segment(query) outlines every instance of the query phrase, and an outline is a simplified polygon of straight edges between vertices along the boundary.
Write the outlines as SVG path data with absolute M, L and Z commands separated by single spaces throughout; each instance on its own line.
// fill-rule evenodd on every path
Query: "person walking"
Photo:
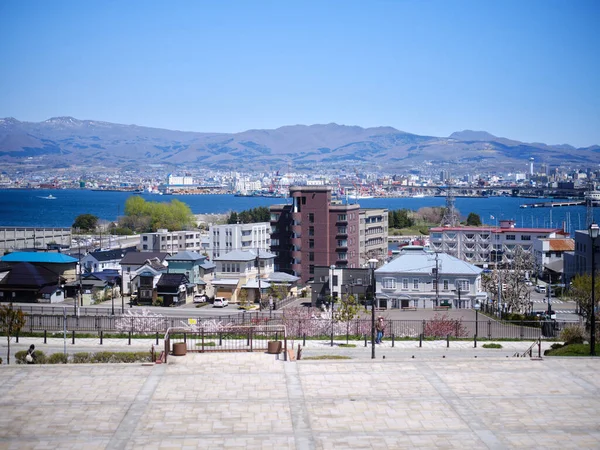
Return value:
M 376 326 L 377 337 L 376 338 L 376 344 L 381 344 L 382 342 L 385 327 L 384 318 L 380 316 L 377 321 Z
M 34 364 L 35 362 L 34 356 L 35 348 L 34 344 L 31 344 L 28 350 L 25 358 L 28 365 L 29 364 Z

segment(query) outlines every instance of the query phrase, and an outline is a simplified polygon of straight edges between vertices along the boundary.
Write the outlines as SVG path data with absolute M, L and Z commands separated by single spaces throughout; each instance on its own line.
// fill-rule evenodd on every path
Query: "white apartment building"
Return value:
M 523 251 L 533 253 L 533 243 L 538 239 L 567 237 L 568 233 L 558 228 L 517 228 L 513 220 L 501 220 L 499 226 L 467 227 L 434 227 L 430 229 L 430 248 L 436 252 L 443 252 L 473 264 L 482 265 L 499 261 L 510 262 L 517 247 L 521 247 Z
M 266 222 L 259 223 L 212 225 L 209 230 L 209 234 L 211 241 L 209 256 L 212 260 L 233 251 L 239 250 L 244 251 L 260 249 L 269 252 L 271 243 L 270 235 L 271 231 L 270 223 Z
M 361 267 L 366 267 L 369 259 L 375 258 L 381 261 L 387 260 L 388 250 L 388 210 L 383 208 L 370 208 L 359 210 L 359 263 Z
M 169 231 L 166 229 L 158 229 L 157 232 L 147 233 L 140 234 L 140 243 L 138 246 L 139 251 L 144 252 L 165 252 L 171 255 L 175 254 L 181 251 L 193 251 L 202 253 L 202 237 L 200 231 Z

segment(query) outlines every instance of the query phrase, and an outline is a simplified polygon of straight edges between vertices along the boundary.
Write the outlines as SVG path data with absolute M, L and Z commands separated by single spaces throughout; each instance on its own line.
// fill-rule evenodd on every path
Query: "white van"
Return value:
M 546 293 L 546 286 L 540 285 L 536 285 L 534 290 L 539 293 Z
M 226 298 L 220 297 L 216 297 L 214 300 L 213 307 L 224 307 L 228 306 L 228 299 Z

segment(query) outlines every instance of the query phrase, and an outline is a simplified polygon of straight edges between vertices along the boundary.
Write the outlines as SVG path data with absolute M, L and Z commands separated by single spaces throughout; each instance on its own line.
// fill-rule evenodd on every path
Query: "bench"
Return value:
M 446 311 L 450 309 L 450 306 L 436 306 L 435 305 L 434 310 L 439 311 Z
M 400 308 L 403 310 L 410 311 L 416 311 L 417 309 L 417 307 L 413 306 L 411 307 L 404 307 Z

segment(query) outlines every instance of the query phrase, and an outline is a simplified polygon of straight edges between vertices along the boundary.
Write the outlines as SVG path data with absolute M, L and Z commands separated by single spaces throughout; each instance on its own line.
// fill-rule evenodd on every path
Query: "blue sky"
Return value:
M 492 134 L 530 142 L 584 146 L 600 143 L 600 1 L 553 0 L 453 1 L 226 1 L 29 1 L 7 0 L 0 2 L 0 117 L 11 116 L 24 121 L 41 121 L 53 116 L 69 115 L 80 118 L 192 131 L 232 132 L 297 124 L 335 123 L 364 126 L 390 126 L 413 133 L 443 136 L 462 129 L 486 130 Z

